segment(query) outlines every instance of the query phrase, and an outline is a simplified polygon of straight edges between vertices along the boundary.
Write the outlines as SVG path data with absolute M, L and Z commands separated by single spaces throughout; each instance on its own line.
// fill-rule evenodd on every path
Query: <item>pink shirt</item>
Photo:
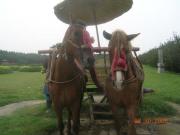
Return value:
M 84 30 L 83 33 L 83 43 L 85 44 L 90 48 L 92 48 L 92 41 L 90 35 L 88 31 Z

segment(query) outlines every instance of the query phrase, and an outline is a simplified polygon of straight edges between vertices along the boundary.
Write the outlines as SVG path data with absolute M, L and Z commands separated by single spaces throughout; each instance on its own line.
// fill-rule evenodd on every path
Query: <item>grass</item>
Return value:
M 148 66 L 144 66 L 145 72 L 145 80 L 144 87 L 149 87 L 155 89 L 155 92 L 152 94 L 145 95 L 144 99 L 143 104 L 141 107 L 141 115 L 144 116 L 152 116 L 173 115 L 175 114 L 175 110 L 171 107 L 166 104 L 166 101 L 169 101 L 174 102 L 180 104 L 180 84 L 177 82 L 180 82 L 180 75 L 173 73 L 167 72 L 160 74 L 157 73 L 156 69 Z M 14 72 L 16 73 L 8 74 L 1 74 L 0 77 L 0 106 L 15 102 L 18 102 L 23 100 L 42 99 L 43 97 L 42 91 L 43 81 L 44 75 L 38 72 L 28 73 L 30 72 Z M 98 69 L 98 74 L 99 76 L 103 74 L 104 70 L 100 69 Z M 106 78 L 100 78 L 102 83 L 102 81 Z M 91 87 L 95 87 L 93 86 L 88 86 Z
M 53 112 L 49 113 L 46 113 L 45 110 L 45 106 L 44 104 L 42 105 L 32 106 L 32 107 L 21 109 L 17 111 L 10 116 L 2 117 L 0 117 L 0 134 L 3 135 L 48 135 L 48 134 L 56 129 L 56 118 Z
M 161 100 L 174 102 L 178 104 L 180 104 L 180 75 L 170 72 L 166 72 L 159 74 L 157 73 L 156 69 L 148 66 L 144 66 L 145 68 L 145 81 L 144 86 L 146 87 L 150 87 L 154 89 L 155 89 L 155 93 L 149 96 L 148 98 L 152 98 L 161 99 Z
M 6 74 L 11 73 L 15 71 L 26 72 L 40 72 L 42 70 L 42 66 L 38 65 L 23 65 L 25 66 L 21 65 L 17 66 L 19 65 L 8 65 L 10 66 L 6 65 L 0 65 L 0 74 Z
M 48 135 L 57 130 L 57 120 L 54 111 L 49 111 L 51 112 L 46 113 L 46 109 L 45 104 L 39 104 L 41 105 L 36 105 L 26 108 L 20 109 L 15 112 L 11 115 L 10 116 L 0 117 L 0 135 Z M 63 118 L 65 125 L 67 122 L 67 111 L 65 110 L 63 114 L 64 118 L 64 120 Z
M 0 74 L 5 74 L 12 73 L 12 69 L 8 66 L 0 66 Z
M 15 72 L 11 74 L 0 74 L 0 106 L 2 106 L 10 103 L 17 102 L 24 100 L 28 100 L 39 99 L 43 98 L 42 90 L 43 82 L 43 75 L 39 72 Z
M 180 82 L 180 75 L 173 73 L 169 72 L 165 72 L 160 74 L 158 74 L 156 69 L 148 66 L 144 66 L 145 72 L 145 78 L 144 87 L 148 88 L 152 88 L 156 91 L 155 92 L 151 94 L 145 95 L 143 103 L 140 110 L 141 110 L 141 115 L 144 116 L 170 116 L 175 114 L 177 112 L 172 107 L 167 104 L 167 102 L 174 102 L 178 104 L 180 104 Z

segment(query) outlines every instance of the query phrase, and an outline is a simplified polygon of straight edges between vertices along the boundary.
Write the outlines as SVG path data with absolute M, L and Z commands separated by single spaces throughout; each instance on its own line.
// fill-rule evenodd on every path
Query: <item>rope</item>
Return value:
M 126 80 L 125 79 L 123 83 L 127 85 L 127 84 L 131 83 L 137 79 L 135 76 L 132 76 L 132 77 Z
M 76 76 L 69 80 L 63 81 L 57 81 L 50 79 L 47 81 L 50 82 L 57 84 L 64 84 L 72 82 L 74 80 L 80 76 L 81 76 L 81 73 L 77 74 Z
M 136 58 L 142 69 L 143 69 L 142 63 L 140 61 L 137 55 L 136 51 L 133 51 Z

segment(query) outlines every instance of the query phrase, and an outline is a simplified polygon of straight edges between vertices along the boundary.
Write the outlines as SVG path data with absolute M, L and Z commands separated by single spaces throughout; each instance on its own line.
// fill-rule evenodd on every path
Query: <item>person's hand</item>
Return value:
M 91 43 L 94 43 L 95 42 L 94 37 L 90 37 L 91 41 Z

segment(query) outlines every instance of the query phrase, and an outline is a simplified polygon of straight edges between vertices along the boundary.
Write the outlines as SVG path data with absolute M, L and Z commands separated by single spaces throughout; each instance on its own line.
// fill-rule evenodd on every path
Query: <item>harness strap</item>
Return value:
M 133 75 L 132 77 L 127 80 L 124 80 L 123 83 L 127 85 L 128 84 L 134 82 L 137 78 Z
M 80 48 L 77 44 L 73 43 L 70 39 L 68 40 L 67 40 L 70 44 L 76 48 Z
M 74 80 L 80 76 L 81 76 L 81 73 L 78 74 L 71 79 L 70 80 L 62 81 L 57 81 L 50 79 L 47 81 L 50 82 L 57 84 L 64 84 L 72 82 Z

